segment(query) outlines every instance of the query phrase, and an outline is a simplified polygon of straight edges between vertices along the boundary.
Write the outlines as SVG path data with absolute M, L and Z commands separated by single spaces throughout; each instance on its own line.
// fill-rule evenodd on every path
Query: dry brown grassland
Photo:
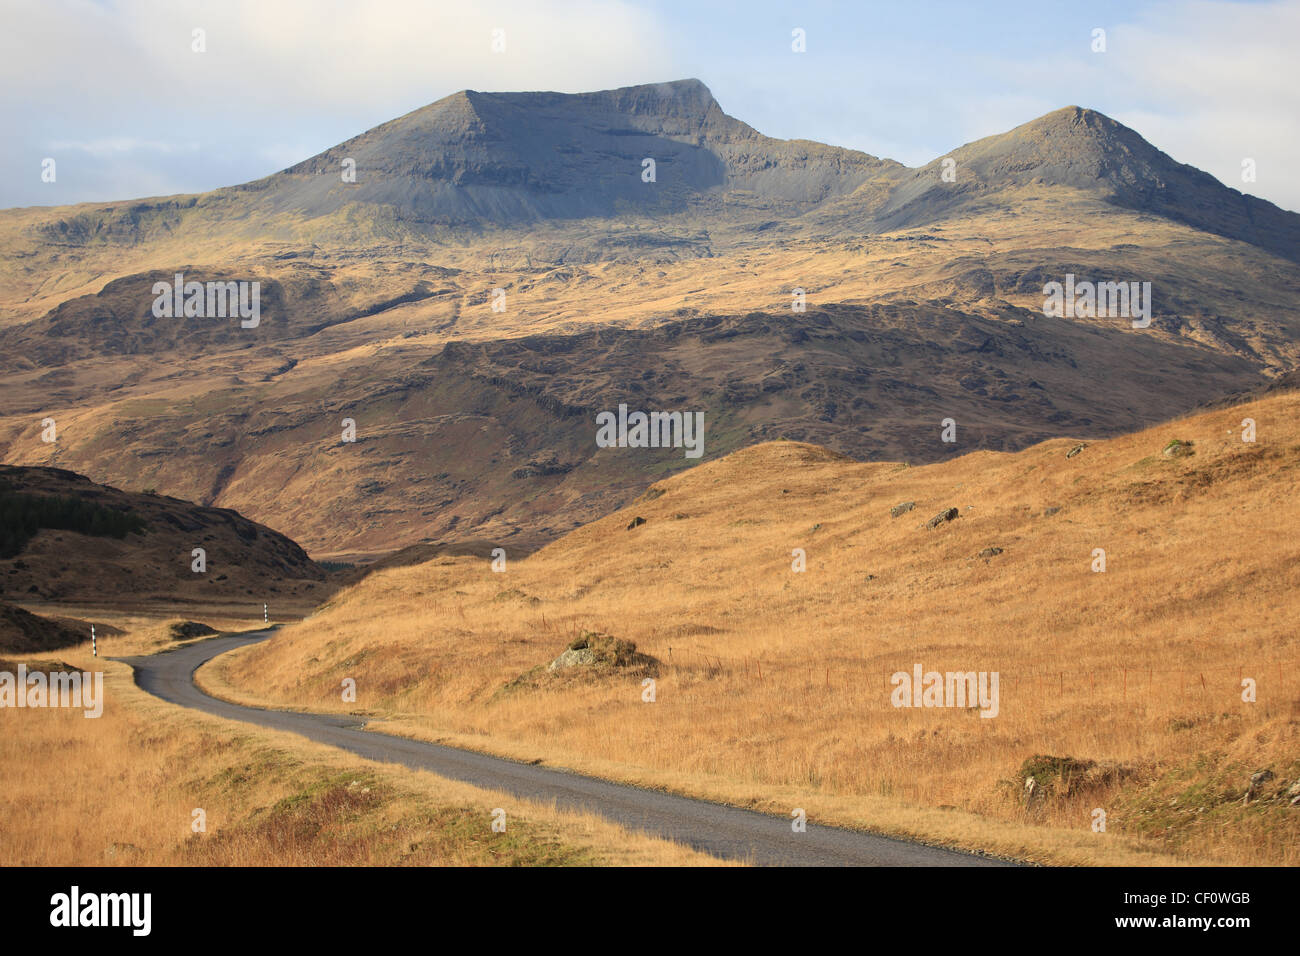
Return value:
M 628 509 L 586 526 L 497 574 L 483 558 L 451 558 L 375 574 L 264 645 L 238 651 L 200 669 L 200 683 L 225 697 L 278 706 L 367 713 L 384 729 L 786 814 L 799 805 L 815 820 L 881 830 L 1033 860 L 1069 863 L 1300 863 L 1300 812 L 1285 792 L 1300 777 L 1299 546 L 1296 503 L 1300 396 L 1292 393 L 1180 420 L 1069 452 L 1079 443 L 1062 437 L 1013 454 L 979 452 L 928 467 L 855 463 L 813 446 L 781 441 L 753 447 L 660 482 Z M 641 673 L 506 684 L 555 656 L 587 629 L 626 638 L 660 662 L 654 702 L 644 701 Z M 999 714 L 988 720 L 975 708 L 898 708 L 891 705 L 890 674 L 924 670 L 999 673 Z M 1246 801 L 1248 777 L 1262 769 L 1275 777 Z M 339 689 L 345 676 L 357 681 L 358 703 L 343 703 Z M 923 522 L 951 506 L 960 516 L 931 530 Z M 1244 418 L 1256 421 L 1257 441 L 1242 441 Z M 791 570 L 796 548 L 806 550 L 807 571 Z M 890 508 L 908 500 L 916 508 L 894 519 Z M 1105 549 L 1105 572 L 1095 572 L 1095 549 Z M 1193 453 L 1164 455 L 1174 439 Z M 1246 680 L 1255 682 L 1256 700 L 1242 699 Z
M 20 659 L 32 670 L 103 670 L 106 702 L 102 718 L 87 718 L 77 709 L 6 709 L 1 712 L 0 763 L 5 769 L 0 795 L 0 866 L 89 865 L 710 865 L 717 861 L 678 845 L 627 831 L 591 815 L 571 813 L 401 767 L 362 760 L 290 734 L 274 732 L 175 707 L 136 688 L 128 665 L 92 657 L 88 646 L 42 655 L 11 655 L 0 667 L 12 672 Z M 114 642 L 114 653 L 143 653 L 166 645 L 165 624 L 136 622 L 136 629 Z M 506 809 L 506 832 L 492 831 L 492 810 Z M 204 832 L 195 832 L 195 810 L 204 810 Z

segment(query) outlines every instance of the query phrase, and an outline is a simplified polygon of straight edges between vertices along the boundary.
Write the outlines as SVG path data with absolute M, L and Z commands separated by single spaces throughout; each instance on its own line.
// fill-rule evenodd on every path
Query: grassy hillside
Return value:
M 783 441 L 756 446 L 661 481 L 629 508 L 586 526 L 497 574 L 487 557 L 451 557 L 374 574 L 280 636 L 200 671 L 201 679 L 232 697 L 389 716 L 392 729 L 783 812 L 800 805 L 821 817 L 1040 859 L 1081 862 L 1212 859 L 1234 863 L 1300 863 L 1300 812 L 1286 792 L 1300 775 L 1300 610 L 1296 495 L 1300 477 L 1300 393 L 1287 393 L 1085 446 L 1063 437 L 1014 454 L 982 452 L 925 467 L 855 463 L 813 446 Z M 977 710 L 892 707 L 890 676 L 920 664 L 927 670 L 999 672 L 1000 712 L 987 720 Z M 656 701 L 642 700 L 643 668 L 609 669 L 581 679 L 542 672 L 507 687 L 590 629 L 630 641 L 657 661 Z M 357 680 L 358 702 L 344 705 L 338 689 L 345 676 Z M 1274 774 L 1246 801 L 1250 776 L 1263 769 Z M 951 507 L 959 516 L 930 530 L 927 520 Z M 793 549 L 806 550 L 807 571 L 792 571 Z M 1241 440 L 1246 417 L 1256 423 L 1257 441 Z M 1098 808 L 1106 812 L 1106 833 L 1091 829 Z M 1245 678 L 1255 681 L 1257 700 L 1243 701 Z M 1096 548 L 1105 550 L 1105 572 L 1095 572 Z
M 30 671 L 105 670 L 105 708 L 100 719 L 85 719 L 77 709 L 42 709 L 7 712 L 0 740 L 0 760 L 7 770 L 0 793 L 0 817 L 23 825 L 7 827 L 0 845 L 0 866 L 139 866 L 143 865 L 262 866 L 307 865 L 712 865 L 717 861 L 674 844 L 627 831 L 593 816 L 563 812 L 429 774 L 354 758 L 289 734 L 277 733 L 174 707 L 136 688 L 127 665 L 97 659 L 83 649 L 60 654 L 61 660 L 29 656 L 0 660 L 0 671 L 14 672 L 21 658 Z M 499 807 L 507 811 L 506 832 L 491 830 L 492 811 Z M 196 833 L 194 809 L 204 810 L 205 830 Z M 149 641 L 132 633 L 122 640 L 125 646 Z

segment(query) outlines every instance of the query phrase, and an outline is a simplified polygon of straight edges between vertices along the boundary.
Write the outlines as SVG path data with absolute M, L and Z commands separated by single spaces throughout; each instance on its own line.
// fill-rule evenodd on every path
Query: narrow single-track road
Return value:
M 846 829 L 808 823 L 805 833 L 794 833 L 789 819 L 599 779 L 564 770 L 528 764 L 472 751 L 364 730 L 362 721 L 352 717 L 255 708 L 227 702 L 207 695 L 194 684 L 194 673 L 201 665 L 225 652 L 270 638 L 275 629 L 215 638 L 152 656 L 117 658 L 133 667 L 137 686 L 166 701 L 223 717 L 294 733 L 375 761 L 396 763 L 531 800 L 555 803 L 559 808 L 594 813 L 623 826 L 673 840 L 714 856 L 765 865 L 856 866 L 967 866 L 1004 865 L 1003 861 Z

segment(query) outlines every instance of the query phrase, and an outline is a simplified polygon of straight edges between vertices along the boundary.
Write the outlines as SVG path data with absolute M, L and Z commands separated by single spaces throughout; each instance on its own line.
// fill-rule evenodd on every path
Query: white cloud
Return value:
M 1066 56 L 1060 51 L 1019 62 L 1004 61 L 991 68 L 1009 89 L 1034 92 L 1010 97 L 1009 102 L 1027 108 L 1019 120 L 1009 123 L 1006 108 L 980 117 L 974 137 L 1000 132 L 1049 110 L 1069 104 L 1095 108 L 1130 127 L 1177 160 L 1208 171 L 1229 186 L 1262 197 L 1291 210 L 1300 210 L 1300 182 L 1292 175 L 1290 158 L 1300 153 L 1300 84 L 1294 83 L 1296 39 L 1300 34 L 1300 2 L 1240 4 L 1207 0 L 1167 1 L 1144 10 L 1128 22 L 1107 25 L 1107 52 L 1094 54 L 1083 44 Z M 1256 183 L 1241 182 L 1241 160 L 1247 157 L 1257 159 L 1259 176 Z
M 1295 83 L 1297 40 L 1300 35 L 1300 3 L 1242 4 L 1199 2 L 1176 7 L 1168 3 L 1139 22 L 1116 31 L 1124 53 L 1115 66 L 1117 84 L 1141 90 L 1148 107 L 1118 110 L 1115 117 L 1179 160 L 1202 168 L 1236 189 L 1263 196 L 1291 210 L 1300 210 L 1300 184 L 1294 175 L 1292 158 L 1300 153 L 1300 84 Z M 1241 160 L 1250 157 L 1258 161 L 1258 183 L 1241 182 Z
M 676 78 L 668 35 L 655 16 L 620 0 L 580 0 L 564 4 L 517 0 L 485 4 L 435 3 L 411 0 L 229 0 L 222 2 L 122 0 L 108 4 L 80 0 L 46 0 L 0 12 L 0 121 L 11 136 L 0 148 L 7 175 L 0 177 L 0 205 L 141 197 L 144 182 L 167 182 L 195 192 L 266 175 L 389 119 L 465 88 L 578 91 Z M 53 144 L 103 162 L 60 171 L 59 189 L 41 188 L 38 161 Z M 150 152 L 160 162 L 201 142 L 201 161 L 148 172 Z M 143 185 L 120 195 L 105 192 L 130 179 L 134 168 Z M 505 52 L 491 52 L 493 28 L 505 30 Z M 205 30 L 206 53 L 191 50 L 195 28 Z
M 0 102 L 25 104 L 57 99 L 89 116 L 97 103 L 117 109 L 143 96 L 152 104 L 217 115 L 252 109 L 280 117 L 297 110 L 367 112 L 399 102 L 418 106 L 465 87 L 580 90 L 599 87 L 620 76 L 635 84 L 666 69 L 671 60 L 667 36 L 655 17 L 618 0 L 549 4 L 519 0 L 490 4 L 442 4 L 411 0 L 229 0 L 218 5 L 187 0 L 171 3 L 122 0 L 109 6 L 78 0 L 29 5 L 7 17 L 0 42 Z M 490 52 L 492 29 L 505 29 L 505 52 Z M 192 51 L 192 30 L 205 30 L 206 53 Z M 51 53 L 58 50 L 58 63 L 76 66 L 51 69 Z

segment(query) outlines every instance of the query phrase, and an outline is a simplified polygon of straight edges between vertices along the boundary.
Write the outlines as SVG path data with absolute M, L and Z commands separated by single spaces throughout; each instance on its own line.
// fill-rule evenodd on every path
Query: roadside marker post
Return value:
M 95 628 L 93 624 L 91 625 L 92 647 L 92 656 L 97 657 L 97 643 L 96 639 Z
M 268 605 L 264 603 L 264 623 L 269 623 L 268 609 Z

